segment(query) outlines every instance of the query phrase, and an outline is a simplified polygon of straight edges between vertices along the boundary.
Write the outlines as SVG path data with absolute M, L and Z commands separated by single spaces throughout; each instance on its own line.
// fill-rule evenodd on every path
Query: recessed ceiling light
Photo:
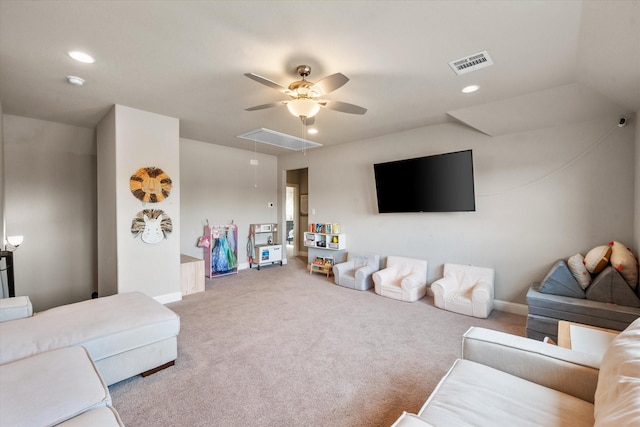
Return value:
M 82 86 L 85 82 L 85 80 L 79 77 L 75 76 L 67 76 L 66 78 L 67 82 L 75 86 Z
M 80 62 L 87 63 L 94 63 L 95 59 L 91 56 L 83 52 L 79 51 L 69 51 L 68 54 L 70 57 Z
M 318 133 L 318 129 L 314 128 L 310 128 L 306 131 L 310 134 L 316 134 Z
M 463 93 L 471 93 L 476 91 L 480 88 L 479 87 L 478 85 L 471 85 L 464 87 L 462 90 Z

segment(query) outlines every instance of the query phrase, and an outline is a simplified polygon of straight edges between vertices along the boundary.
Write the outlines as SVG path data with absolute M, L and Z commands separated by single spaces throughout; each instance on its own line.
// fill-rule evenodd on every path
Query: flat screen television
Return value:
M 374 169 L 378 209 L 378 213 L 421 212 L 450 212 L 475 211 L 475 200 L 472 150 L 461 151 L 409 159 L 374 164 Z

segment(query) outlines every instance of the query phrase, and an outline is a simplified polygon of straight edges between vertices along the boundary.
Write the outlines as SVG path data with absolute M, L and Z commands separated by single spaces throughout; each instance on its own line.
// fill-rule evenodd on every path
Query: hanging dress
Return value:
M 216 243 L 212 251 L 212 262 L 213 270 L 218 273 L 228 272 L 229 270 L 234 267 L 230 267 L 226 248 L 228 248 L 227 240 L 225 236 L 221 236 L 220 238 L 216 239 Z

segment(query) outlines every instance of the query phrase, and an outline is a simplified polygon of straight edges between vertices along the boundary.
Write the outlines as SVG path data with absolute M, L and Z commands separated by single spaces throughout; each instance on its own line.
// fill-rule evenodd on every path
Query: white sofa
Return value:
M 477 327 L 470 328 L 463 336 L 462 357 L 456 361 L 417 414 L 404 412 L 392 427 L 487 426 L 567 426 L 628 427 L 640 425 L 640 317 L 613 340 L 602 359 L 597 355 L 579 352 L 530 339 Z
M 111 398 L 108 388 L 100 376 L 86 349 L 79 347 L 67 347 L 41 353 L 11 362 L 0 366 L 0 427 L 65 426 L 118 427 L 123 425 L 118 413 L 111 405 Z
M 46 351 L 72 346 L 82 346 L 87 349 L 106 384 L 110 385 L 136 375 L 172 364 L 177 359 L 177 337 L 180 327 L 179 315 L 147 295 L 139 292 L 129 292 L 75 303 L 49 309 L 28 317 L 7 321 L 0 323 L 0 365 Z
M 177 337 L 180 327 L 179 315 L 142 292 L 130 292 L 56 307 L 33 315 L 29 298 L 24 296 L 0 300 L 0 334 L 0 427 L 65 425 L 65 427 L 80 426 L 121 426 L 122 422 L 112 405 L 107 386 L 138 374 L 146 375 L 173 364 L 177 357 Z

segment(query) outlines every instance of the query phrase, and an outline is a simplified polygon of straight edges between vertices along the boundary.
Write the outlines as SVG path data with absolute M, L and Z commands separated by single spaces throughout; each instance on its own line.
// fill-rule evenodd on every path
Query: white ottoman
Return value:
M 32 316 L 33 312 L 31 301 L 28 296 L 19 296 L 0 299 L 0 322 L 2 322 L 24 318 Z

